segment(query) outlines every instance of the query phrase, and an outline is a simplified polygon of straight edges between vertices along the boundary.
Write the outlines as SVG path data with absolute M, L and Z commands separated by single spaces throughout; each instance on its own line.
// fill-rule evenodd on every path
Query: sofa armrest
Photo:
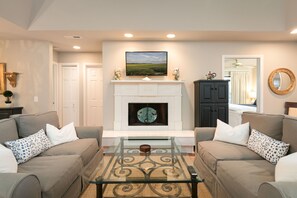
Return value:
M 96 138 L 98 143 L 99 149 L 102 145 L 102 139 L 103 131 L 103 127 L 75 127 L 78 138 L 82 139 L 87 138 Z
M 195 148 L 196 152 L 198 148 L 198 142 L 202 141 L 206 141 L 211 140 L 214 138 L 215 129 L 217 128 L 213 127 L 196 127 L 194 131 L 195 139 L 195 146 L 196 150 Z
M 23 173 L 0 173 L 0 197 L 11 198 L 20 198 L 25 197 L 36 198 L 40 198 L 41 196 L 41 187 L 38 179 L 35 175 L 31 174 Z
M 297 193 L 297 182 L 265 182 L 261 184 L 258 191 L 258 198 L 268 198 L 266 197 L 273 198 L 291 198 L 296 197 Z

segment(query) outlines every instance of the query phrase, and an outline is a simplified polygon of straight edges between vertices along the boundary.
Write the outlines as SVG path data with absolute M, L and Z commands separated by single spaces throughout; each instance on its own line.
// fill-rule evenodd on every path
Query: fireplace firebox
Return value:
M 141 126 L 145 125 L 156 126 L 168 126 L 168 103 L 128 103 L 128 125 L 131 126 Z

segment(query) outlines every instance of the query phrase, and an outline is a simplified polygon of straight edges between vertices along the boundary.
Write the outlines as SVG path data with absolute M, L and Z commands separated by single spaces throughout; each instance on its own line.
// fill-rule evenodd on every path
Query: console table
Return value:
M 23 107 L 0 107 L 0 119 L 10 118 L 9 117 L 11 116 L 9 115 L 18 114 L 22 114 L 22 111 Z

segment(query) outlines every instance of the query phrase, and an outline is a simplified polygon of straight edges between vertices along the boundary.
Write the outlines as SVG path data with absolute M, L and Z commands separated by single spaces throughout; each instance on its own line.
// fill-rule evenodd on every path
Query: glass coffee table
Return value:
M 189 165 L 181 152 L 182 147 L 177 142 L 174 137 L 121 137 L 116 139 L 114 145 L 109 147 L 105 152 L 104 161 L 107 160 L 104 166 L 100 167 L 100 174 L 95 177 L 90 183 L 96 184 L 97 196 L 99 198 L 106 197 L 191 197 L 195 198 L 198 196 L 197 191 L 197 184 L 204 181 L 199 176 L 194 167 Z

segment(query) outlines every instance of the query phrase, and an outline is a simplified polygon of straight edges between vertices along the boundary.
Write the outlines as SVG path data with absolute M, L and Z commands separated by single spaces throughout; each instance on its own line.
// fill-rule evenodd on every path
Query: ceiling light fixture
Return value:
M 126 33 L 123 35 L 127 38 L 132 38 L 134 35 L 130 33 Z
M 297 34 L 297 28 L 293 30 L 289 33 L 293 34 Z
M 76 50 L 80 49 L 80 46 L 73 46 L 73 49 L 77 49 Z
M 169 39 L 175 38 L 175 34 L 169 33 L 171 34 L 167 34 L 167 38 L 171 38 Z

